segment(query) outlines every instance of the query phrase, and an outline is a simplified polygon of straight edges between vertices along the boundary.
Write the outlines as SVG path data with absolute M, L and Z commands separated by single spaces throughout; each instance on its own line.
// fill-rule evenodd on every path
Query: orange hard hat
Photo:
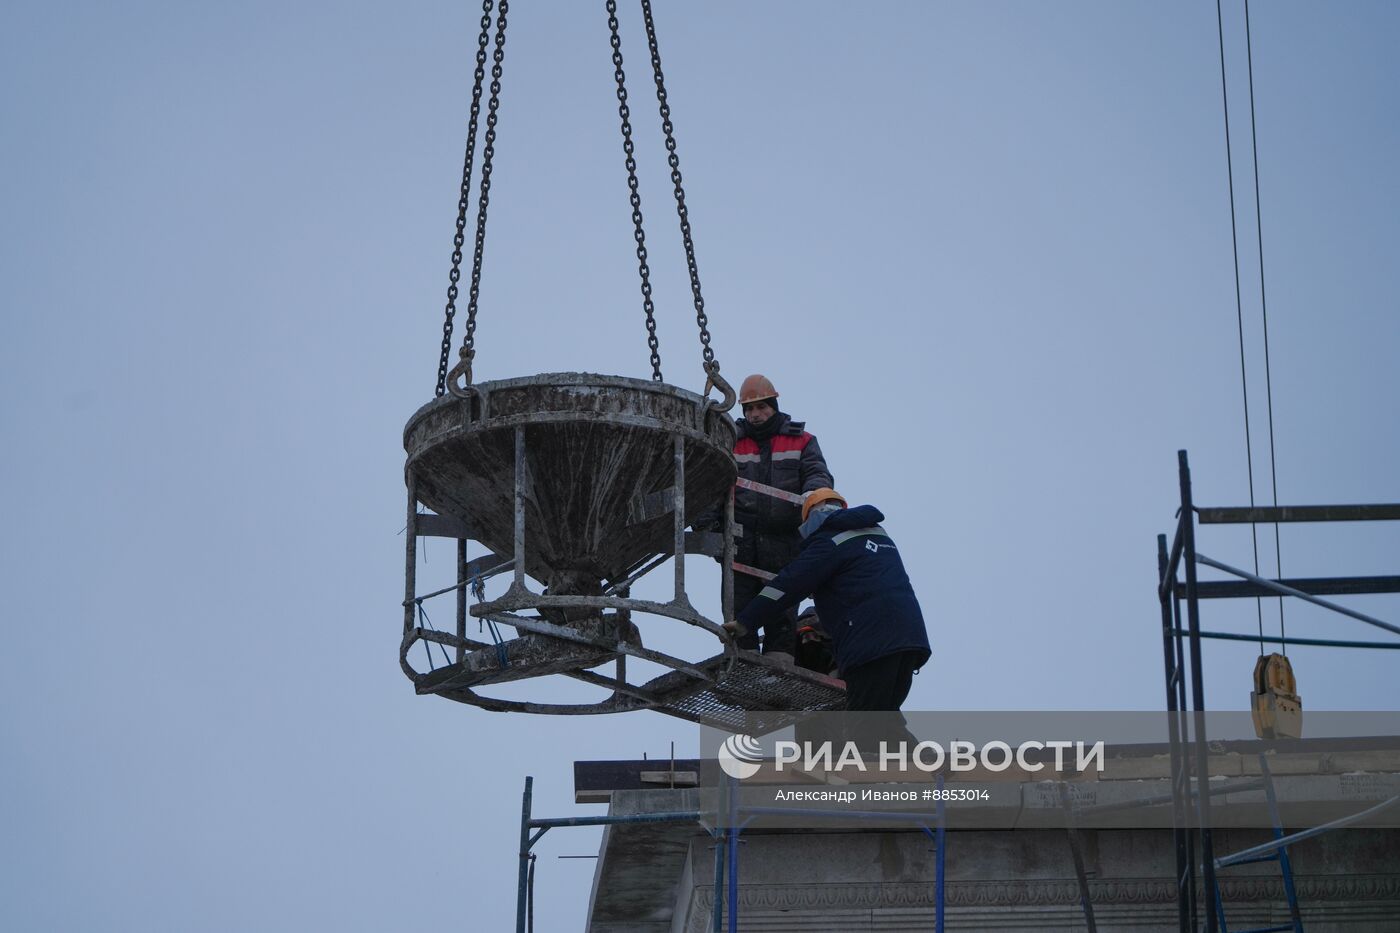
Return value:
M 768 399 L 775 399 L 780 395 L 767 377 L 761 374 L 753 374 L 744 379 L 740 387 L 739 400 L 741 405 Z
M 848 506 L 847 500 L 833 489 L 828 487 L 823 487 L 812 491 L 806 495 L 802 509 L 802 521 L 806 522 L 812 509 L 822 502 L 833 501 L 839 502 L 843 508 Z

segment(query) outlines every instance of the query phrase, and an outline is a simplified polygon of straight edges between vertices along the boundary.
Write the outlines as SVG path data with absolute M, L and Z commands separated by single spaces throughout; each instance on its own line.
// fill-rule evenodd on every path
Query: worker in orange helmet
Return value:
M 897 742 L 913 739 L 902 717 L 897 715 L 911 688 L 913 675 L 931 658 L 930 645 L 922 612 L 896 544 L 881 525 L 885 515 L 871 504 L 849 508 L 844 497 L 829 487 L 810 493 L 804 506 L 801 533 L 804 540 L 800 555 L 761 590 L 760 594 L 723 627 L 738 638 L 812 595 L 826 635 L 830 637 L 836 666 L 847 687 L 847 711 L 890 714 L 847 724 L 858 729 L 851 734 L 863 748 L 885 737 Z
M 743 415 L 737 422 L 737 439 L 734 452 L 739 477 L 797 495 L 833 485 L 832 476 L 815 436 L 779 408 L 779 392 L 765 375 L 753 374 L 743 380 L 739 394 Z M 736 543 L 735 562 L 775 574 L 796 557 L 803 543 L 798 530 L 802 520 L 801 505 L 743 488 L 735 489 L 734 517 L 742 532 Z M 796 648 L 796 606 L 764 623 L 762 647 L 764 655 L 791 662 Z M 739 612 L 762 591 L 765 580 L 738 571 L 734 575 L 734 611 Z M 738 647 L 755 650 L 761 647 L 757 630 L 738 638 Z M 718 514 L 710 514 L 696 526 L 717 527 Z
M 755 373 L 739 384 L 739 402 L 744 412 L 738 424 L 739 436 L 734 446 L 734 458 L 741 477 L 797 495 L 832 485 L 832 475 L 816 439 L 803 422 L 796 422 L 778 407 L 778 391 L 766 375 Z M 773 574 L 781 571 L 803 548 L 797 526 L 802 524 L 802 507 L 746 488 L 734 490 L 734 519 L 744 530 L 736 545 L 735 561 Z M 763 653 L 789 662 L 797 649 L 797 606 L 763 626 Z M 740 612 L 763 588 L 764 581 L 744 573 L 734 574 L 734 612 Z M 756 651 L 760 641 L 756 631 L 739 639 L 739 647 Z

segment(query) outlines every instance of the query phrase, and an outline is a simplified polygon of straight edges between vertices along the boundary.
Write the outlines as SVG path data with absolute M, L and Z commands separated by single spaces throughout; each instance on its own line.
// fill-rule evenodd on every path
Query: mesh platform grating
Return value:
M 648 683 L 645 689 L 658 699 L 657 711 L 695 722 L 735 732 L 762 734 L 789 725 L 808 712 L 839 710 L 845 707 L 846 695 L 841 681 L 788 665 L 764 659 L 758 655 L 741 652 L 731 670 L 725 675 L 726 657 L 720 655 L 694 665 L 698 670 L 716 675 L 717 682 L 697 688 L 696 679 L 679 672 L 668 673 Z

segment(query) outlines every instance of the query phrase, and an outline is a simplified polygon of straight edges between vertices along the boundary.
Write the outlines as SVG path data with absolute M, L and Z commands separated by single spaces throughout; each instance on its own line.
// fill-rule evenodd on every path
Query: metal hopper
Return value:
M 683 442 L 685 523 L 718 504 L 735 481 L 733 421 L 692 392 L 649 380 L 579 373 L 554 373 L 477 384 L 468 400 L 443 395 L 418 410 L 405 427 L 406 477 L 422 503 L 465 524 L 474 538 L 499 554 L 512 554 L 516 530 L 514 497 L 517 431 L 523 437 L 524 572 L 547 583 L 553 593 L 596 594 L 602 581 L 620 579 L 641 560 L 669 549 L 675 536 L 669 496 L 676 479 L 676 440 Z
M 741 658 L 726 638 L 723 654 L 695 663 L 644 647 L 633 613 L 669 617 L 723 636 L 719 625 L 694 610 L 685 591 L 684 561 L 674 559 L 675 593 L 667 603 L 631 598 L 628 587 L 644 574 L 677 555 L 699 552 L 722 558 L 722 613 L 730 615 L 732 599 L 732 490 L 737 474 L 733 458 L 734 423 L 718 405 L 694 393 L 655 381 L 580 373 L 556 373 L 476 384 L 462 396 L 441 396 L 415 412 L 404 431 L 409 495 L 405 614 L 400 663 L 419 691 L 494 710 L 578 714 L 649 708 L 696 721 L 728 726 L 748 709 L 799 710 L 839 708 L 845 698 L 839 682 L 746 653 Z M 572 704 L 500 699 L 478 693 L 483 686 L 560 674 L 609 691 L 601 702 Z M 417 538 L 428 534 L 459 539 L 458 584 L 435 593 L 415 594 Z M 423 600 L 454 591 L 457 596 L 457 632 L 436 631 L 414 618 Z M 455 649 L 455 660 L 420 674 L 408 662 L 409 649 L 421 641 Z M 660 664 L 667 672 L 642 685 L 628 682 L 628 657 Z M 514 578 L 504 594 L 487 602 L 479 582 L 488 575 L 510 571 Z M 720 534 L 687 532 L 685 528 L 707 509 L 720 512 Z M 468 615 L 491 622 L 492 642 L 467 637 Z M 484 544 L 490 553 L 466 562 L 467 540 Z M 500 637 L 498 626 L 515 628 L 516 638 Z M 610 661 L 617 666 L 611 676 L 595 670 Z M 474 588 L 480 601 L 468 606 L 467 593 Z

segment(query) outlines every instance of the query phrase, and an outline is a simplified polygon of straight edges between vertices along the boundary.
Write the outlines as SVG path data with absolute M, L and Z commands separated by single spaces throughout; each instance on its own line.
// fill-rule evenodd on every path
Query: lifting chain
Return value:
M 663 380 L 654 312 L 654 305 L 641 207 L 637 169 L 623 65 L 616 0 L 606 0 L 616 90 L 628 179 L 629 199 L 631 206 L 637 257 L 653 380 L 659 382 Z
M 462 399 L 471 394 L 474 342 L 503 65 L 508 0 L 501 0 L 496 10 L 496 24 L 482 158 L 476 229 L 468 297 L 468 312 L 458 364 L 447 370 L 452 336 L 474 158 L 493 0 L 483 0 L 468 136 L 460 194 L 436 392 L 439 397 L 446 391 Z M 702 365 L 707 377 L 704 395 L 713 387 L 723 392 L 722 400 L 708 400 L 703 407 L 727 410 L 735 403 L 735 391 L 722 376 L 711 343 L 679 161 L 650 0 L 641 0 L 659 107 L 702 350 Z M 654 305 L 621 48 L 616 0 L 606 2 L 631 207 L 653 380 L 662 381 Z
M 507 24 L 508 0 L 500 0 L 497 11 L 486 126 L 482 158 L 478 211 L 471 276 L 468 297 L 468 315 L 458 364 L 447 374 L 447 388 L 455 397 L 464 398 L 471 393 L 472 365 L 482 263 L 484 248 L 492 169 L 503 67 L 505 35 Z M 483 7 L 489 11 L 489 0 Z
M 442 396 L 446 390 L 448 367 L 462 257 L 462 251 L 470 191 L 481 98 L 485 71 L 486 49 L 489 37 L 494 0 L 484 0 L 479 35 L 467 140 L 459 199 L 451 267 L 435 396 Z
M 720 367 L 712 349 L 691 229 L 686 204 L 673 125 L 667 96 L 650 0 L 641 0 L 666 148 L 687 264 L 702 349 L 702 366 L 707 375 L 706 392 L 711 384 L 724 390 L 727 404 L 721 403 L 726 410 L 733 405 L 732 390 L 719 374 Z

